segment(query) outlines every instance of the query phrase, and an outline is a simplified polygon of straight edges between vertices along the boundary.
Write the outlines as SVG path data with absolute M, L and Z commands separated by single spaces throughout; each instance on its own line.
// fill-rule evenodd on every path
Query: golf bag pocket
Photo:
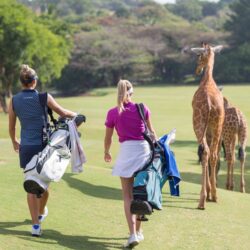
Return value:
M 39 197 L 46 189 L 47 191 L 48 186 L 51 181 L 58 182 L 62 177 L 65 172 L 68 165 L 71 159 L 71 153 L 67 142 L 69 137 L 68 131 L 60 129 L 53 133 L 50 139 L 51 139 L 50 143 L 39 153 L 34 156 L 26 166 L 24 170 L 24 188 L 26 192 L 35 194 Z
M 40 175 L 41 179 L 45 180 L 46 181 L 51 181 L 58 182 L 61 178 L 66 170 L 67 167 L 69 163 L 71 157 L 71 153 L 66 145 L 63 146 L 53 147 L 50 148 L 51 152 L 50 153 L 46 155 L 46 159 L 42 159 L 38 160 L 37 169 L 37 171 Z
M 151 206 L 152 208 L 160 210 L 162 209 L 162 198 L 160 180 L 160 176 L 159 174 L 154 167 L 151 166 L 150 168 L 144 171 L 140 171 L 136 176 L 134 182 L 133 188 L 133 192 L 134 200 L 138 200 L 148 202 Z

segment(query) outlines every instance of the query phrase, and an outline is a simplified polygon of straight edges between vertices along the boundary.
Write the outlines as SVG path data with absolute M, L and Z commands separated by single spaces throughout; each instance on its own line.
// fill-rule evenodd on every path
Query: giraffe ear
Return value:
M 205 48 L 191 48 L 191 51 L 198 55 L 205 52 Z
M 219 52 L 223 49 L 223 45 L 217 45 L 219 46 L 212 47 L 212 48 L 215 54 L 216 53 L 221 53 Z

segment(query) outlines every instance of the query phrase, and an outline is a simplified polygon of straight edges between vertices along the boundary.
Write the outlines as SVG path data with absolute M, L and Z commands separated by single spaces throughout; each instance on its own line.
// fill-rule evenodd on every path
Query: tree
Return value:
M 200 1 L 198 0 L 176 0 L 176 4 L 169 4 L 168 3 L 167 8 L 175 14 L 180 16 L 190 21 L 197 21 L 201 19 L 202 17 L 202 6 Z
M 204 17 L 209 16 L 213 16 L 217 15 L 219 8 L 218 9 L 218 4 L 213 2 L 202 2 L 202 16 Z
M 48 83 L 53 78 L 60 76 L 61 70 L 68 61 L 68 58 L 70 54 L 70 45 L 63 37 L 55 34 L 44 25 L 39 22 L 30 10 L 27 9 L 24 5 L 20 4 L 13 0 L 3 0 L 0 4 L 0 75 L 0 97 L 1 105 L 6 113 L 7 109 L 6 104 L 6 96 L 11 95 L 13 86 L 17 85 L 20 65 L 24 63 L 29 64 L 38 72 L 40 81 L 44 84 Z
M 27 58 L 27 54 L 25 52 L 25 48 L 27 48 L 30 42 L 30 37 L 28 36 L 26 31 L 28 30 L 31 23 L 31 19 L 26 19 L 29 13 L 25 7 L 15 3 L 15 1 L 3 1 L 0 5 L 0 56 L 1 60 L 0 65 L 0 72 L 1 88 L 0 86 L 1 97 L 0 101 L 2 107 L 5 112 L 7 111 L 5 96 L 11 94 L 11 87 L 16 75 L 20 64 Z
M 138 41 L 127 37 L 123 34 L 119 33 L 115 30 L 112 31 L 103 29 L 102 31 L 82 32 L 75 36 L 75 46 L 70 63 L 64 70 L 60 81 L 56 81 L 57 88 L 64 94 L 75 94 L 80 92 L 78 91 L 85 91 L 91 88 L 102 86 L 114 86 L 119 80 L 119 79 L 124 77 L 140 81 L 141 78 L 146 79 L 152 74 L 153 68 L 153 59 L 152 55 L 144 50 Z
M 246 0 L 240 0 L 230 5 L 230 8 L 232 12 L 230 16 L 230 19 L 226 22 L 225 27 L 227 31 L 231 32 L 230 41 L 231 44 L 236 45 L 243 44 L 247 42 L 248 44 L 250 41 L 250 31 L 248 27 L 248 26 L 250 22 L 250 1 Z
M 250 33 L 248 27 L 250 20 L 250 2 L 246 0 L 238 0 L 230 5 L 231 12 L 229 20 L 225 23 L 225 27 L 228 32 L 230 32 L 228 43 L 231 45 L 230 48 L 223 53 L 223 58 L 218 58 L 218 65 L 221 70 L 218 73 L 218 77 L 221 82 L 232 82 L 236 83 L 241 82 L 249 82 L 250 66 Z
M 166 15 L 166 9 L 162 6 L 158 4 L 152 3 L 154 4 L 146 4 L 137 10 L 136 9 L 136 14 L 139 20 L 141 20 L 142 23 L 147 24 L 153 25 L 157 22 L 161 21 Z

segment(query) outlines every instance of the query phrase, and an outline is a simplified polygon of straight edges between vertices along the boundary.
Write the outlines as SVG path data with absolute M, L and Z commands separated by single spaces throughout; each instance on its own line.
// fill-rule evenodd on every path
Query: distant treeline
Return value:
M 228 82 L 232 83 L 249 82 L 250 64 L 250 31 L 248 27 L 250 20 L 250 0 L 223 0 L 216 2 L 193 0 L 176 0 L 176 4 L 161 5 L 149 0 L 31 0 L 2 0 L 0 4 L 0 57 L 2 61 L 0 65 L 0 91 L 2 96 L 10 93 L 18 81 L 18 71 L 21 64 L 25 63 L 29 64 L 37 70 L 40 78 L 40 83 L 56 89 L 62 94 L 73 95 L 97 87 L 115 85 L 120 78 L 127 78 L 139 84 L 145 84 L 154 82 L 159 83 L 183 84 L 197 80 L 193 77 L 195 65 L 195 56 L 188 53 L 190 47 L 197 47 L 204 41 L 214 45 L 222 44 L 226 47 L 216 59 L 214 76 L 216 80 L 221 83 Z

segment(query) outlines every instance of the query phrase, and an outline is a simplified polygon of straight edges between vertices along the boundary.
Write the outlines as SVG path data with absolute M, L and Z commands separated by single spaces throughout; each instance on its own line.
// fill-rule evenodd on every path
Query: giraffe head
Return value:
M 202 47 L 200 48 L 191 48 L 191 51 L 198 55 L 197 63 L 196 72 L 195 70 L 196 75 L 200 75 L 205 67 L 206 67 L 208 63 L 210 58 L 215 56 L 214 55 L 214 54 L 220 52 L 223 47 L 223 46 L 220 45 L 215 47 L 212 47 L 205 43 L 202 43 Z

